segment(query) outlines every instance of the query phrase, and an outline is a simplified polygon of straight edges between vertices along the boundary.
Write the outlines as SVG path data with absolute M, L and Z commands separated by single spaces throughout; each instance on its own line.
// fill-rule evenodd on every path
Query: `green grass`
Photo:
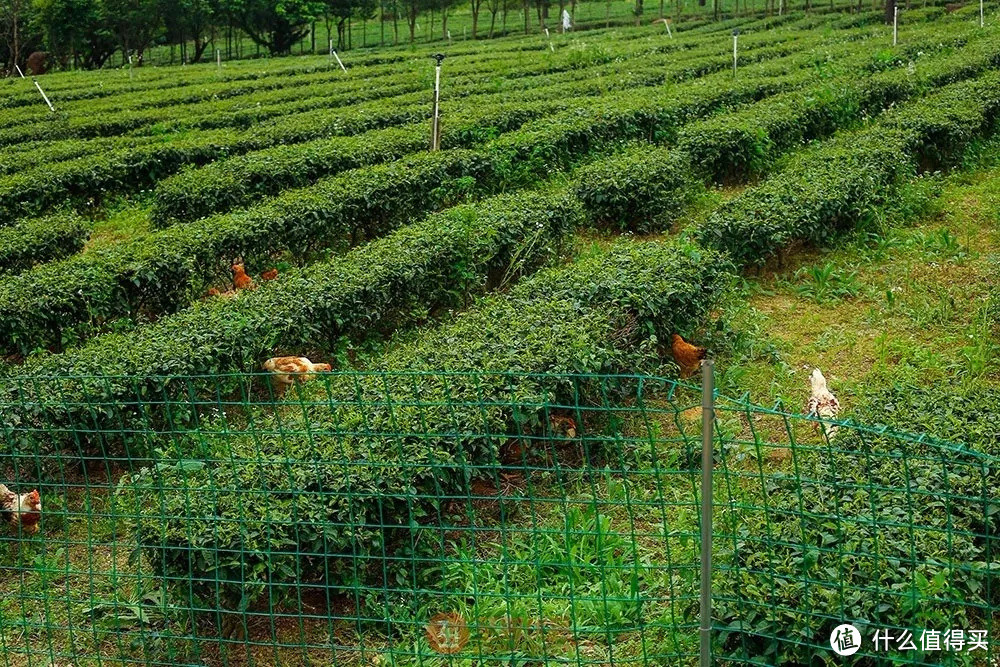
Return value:
M 849 410 L 851 399 L 866 387 L 903 383 L 931 386 L 939 382 L 975 383 L 1000 381 L 996 363 L 1000 350 L 991 334 L 990 295 L 997 276 L 996 256 L 1000 248 L 1000 169 L 995 167 L 983 170 L 966 170 L 947 177 L 928 177 L 910 189 L 909 196 L 918 198 L 923 214 L 902 210 L 891 213 L 879 229 L 869 229 L 830 251 L 808 250 L 790 258 L 789 267 L 747 282 L 724 316 L 738 333 L 720 355 L 720 373 L 724 388 L 746 390 L 758 404 L 781 400 L 794 410 L 808 398 L 808 376 L 813 366 L 824 370 L 834 391 Z
M 152 230 L 150 217 L 151 205 L 141 200 L 133 200 L 122 198 L 108 204 L 104 209 L 95 212 L 99 219 L 95 222 L 93 231 L 83 252 L 90 252 L 102 248 L 109 247 L 138 239 L 148 234 Z

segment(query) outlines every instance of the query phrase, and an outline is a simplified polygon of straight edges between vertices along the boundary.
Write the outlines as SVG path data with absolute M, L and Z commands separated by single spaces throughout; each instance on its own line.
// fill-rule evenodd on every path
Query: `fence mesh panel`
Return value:
M 0 538 L 0 665 L 685 665 L 698 663 L 699 522 L 701 423 L 700 389 L 653 377 L 630 376 L 407 373 L 324 373 L 284 385 L 265 375 L 153 378 L 62 378 L 0 381 L 0 480 L 15 496 L 38 489 L 43 506 L 39 531 L 22 515 L 6 512 Z M 715 432 L 713 657 L 716 664 L 943 663 L 996 666 L 1000 614 L 998 459 L 955 445 L 847 423 L 825 424 L 744 401 L 717 399 Z M 829 636 L 840 623 L 853 623 L 863 635 L 861 649 L 850 658 L 835 658 Z

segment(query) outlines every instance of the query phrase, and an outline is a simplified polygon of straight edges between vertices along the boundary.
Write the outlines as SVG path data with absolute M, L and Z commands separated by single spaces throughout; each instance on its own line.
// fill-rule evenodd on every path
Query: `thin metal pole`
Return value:
M 15 67 L 21 78 L 26 78 L 23 72 L 18 65 L 15 64 Z
M 440 90 L 441 65 L 445 56 L 442 54 L 436 54 L 432 57 L 436 59 L 435 78 L 433 108 L 432 133 L 431 150 L 436 151 L 440 150 L 440 133 L 439 112 Z
M 700 650 L 700 667 L 711 667 L 712 590 L 712 559 L 713 487 L 712 483 L 714 463 L 713 438 L 714 416 L 714 362 L 707 358 L 702 365 L 702 470 L 701 495 L 701 541 Z
M 333 55 L 339 65 L 343 71 L 347 72 L 346 68 L 336 52 L 337 51 L 332 51 Z
M 217 69 L 221 71 L 221 49 L 217 49 Z
M 979 11 L 980 19 L 980 28 L 984 27 L 984 1 L 980 0 L 979 6 L 980 12 Z
M 439 63 L 435 69 L 435 82 L 434 99 L 432 137 L 432 150 L 437 152 L 440 148 L 439 141 L 439 111 L 440 89 L 440 81 L 441 67 Z
M 32 79 L 34 84 L 38 90 L 52 113 L 55 111 L 54 107 L 36 79 Z
M 738 29 L 733 29 L 733 72 L 735 77 L 737 70 L 737 62 L 738 58 L 737 51 L 738 36 L 739 32 Z
M 664 20 L 664 24 L 666 27 L 667 32 L 670 39 L 672 39 L 672 32 L 670 28 L 670 24 L 669 20 L 665 19 Z
M 897 35 L 898 13 L 898 7 L 894 7 L 893 28 L 893 45 L 896 46 L 897 44 Z

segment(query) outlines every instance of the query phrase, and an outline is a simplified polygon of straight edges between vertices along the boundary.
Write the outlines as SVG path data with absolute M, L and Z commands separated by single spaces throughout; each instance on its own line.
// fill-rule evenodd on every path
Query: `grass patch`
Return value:
M 152 206 L 150 202 L 141 199 L 135 200 L 122 198 L 108 206 L 103 216 L 95 222 L 94 229 L 83 251 L 85 253 L 135 240 L 147 235 L 152 230 L 150 217 Z
M 782 401 L 795 412 L 808 398 L 808 376 L 813 366 L 822 368 L 848 411 L 853 398 L 870 386 L 905 383 L 929 386 L 939 382 L 997 382 L 1000 378 L 995 362 L 1000 350 L 989 334 L 993 325 L 990 298 L 997 275 L 997 254 L 1000 249 L 1000 168 L 984 170 L 960 172 L 948 177 L 928 177 L 915 193 L 923 206 L 909 206 L 888 216 L 876 229 L 868 228 L 834 250 L 800 250 L 787 264 L 794 267 L 769 273 L 745 284 L 737 297 L 727 307 L 725 317 L 734 331 L 720 355 L 720 378 L 724 389 L 743 388 L 756 403 Z

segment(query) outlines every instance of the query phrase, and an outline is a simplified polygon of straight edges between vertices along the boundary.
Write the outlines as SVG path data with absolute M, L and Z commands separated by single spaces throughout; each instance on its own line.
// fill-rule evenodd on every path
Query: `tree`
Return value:
M 455 0 L 437 0 L 437 7 L 441 10 L 442 16 L 442 40 L 448 40 L 448 28 L 447 30 L 448 13 Z
M 433 9 L 436 3 L 435 0 L 401 0 L 405 8 L 407 21 L 410 35 L 410 44 L 414 43 L 415 39 L 416 21 L 420 13 L 429 9 Z
M 219 17 L 215 3 L 210 0 L 160 0 L 160 10 L 167 32 L 168 42 L 186 44 L 187 40 L 192 39 L 194 46 L 194 53 L 189 62 L 199 62 L 209 43 L 208 35 L 217 23 Z
M 162 24 L 159 0 L 104 0 L 105 15 L 124 55 L 134 50 L 139 58 L 137 64 L 141 64 L 144 52 L 159 32 Z
M 35 0 L 36 21 L 41 30 L 50 53 L 65 66 L 71 58 L 75 66 L 100 69 L 116 49 L 116 39 L 109 26 L 104 5 L 100 0 Z
M 258 45 L 268 49 L 271 53 L 277 55 L 290 53 L 292 46 L 307 35 L 311 23 L 323 15 L 327 4 L 319 0 L 221 0 L 222 4 L 233 17 L 236 24 Z
M 470 6 L 472 18 L 471 34 L 473 39 L 476 39 L 480 12 L 484 0 L 470 0 Z M 495 18 L 495 11 L 493 11 L 494 20 Z M 491 30 L 492 32 L 492 25 Z
M 13 73 L 15 64 L 20 64 L 27 51 L 25 44 L 30 41 L 33 35 L 30 28 L 32 11 L 33 8 L 29 0 L 0 0 L 0 35 L 6 45 L 8 54 L 4 59 L 8 64 L 7 70 Z
M 352 16 L 366 21 L 373 16 L 376 6 L 376 0 L 326 0 L 324 11 L 325 24 L 329 35 L 332 29 L 332 24 L 336 21 L 338 40 L 337 45 L 338 49 L 348 48 L 349 44 L 345 37 L 345 31 Z

